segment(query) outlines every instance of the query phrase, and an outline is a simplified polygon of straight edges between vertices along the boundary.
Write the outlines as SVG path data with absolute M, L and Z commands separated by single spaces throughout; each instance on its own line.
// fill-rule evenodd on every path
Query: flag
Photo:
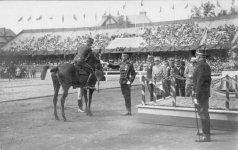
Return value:
M 83 16 L 84 20 L 86 18 L 85 14 L 84 12 Z
M 141 7 L 143 7 L 143 0 L 141 0 Z
M 123 9 L 125 9 L 126 5 L 126 1 L 124 5 L 123 4 Z
M 64 22 L 64 16 L 62 16 L 62 22 Z
M 77 20 L 77 18 L 75 14 L 74 13 L 73 18 L 76 22 Z
M 162 7 L 160 7 L 160 14 L 162 11 Z
M 42 19 L 42 16 L 39 16 L 39 17 L 35 19 L 38 21 Z
M 185 7 L 186 10 L 188 7 L 188 2 Z
M 174 11 L 174 5 L 173 3 L 172 8 Z
M 238 37 L 238 30 L 233 38 L 233 41 L 232 39 L 231 44 L 234 44 Z
M 206 41 L 207 37 L 207 28 L 206 28 L 203 33 L 201 37 L 201 41 L 200 39 L 199 45 L 204 45 Z
M 107 14 L 106 10 L 104 13 L 104 16 L 108 15 Z
M 220 9 L 221 7 L 221 6 L 218 0 L 217 1 L 217 5 Z
M 52 20 L 53 18 L 53 16 L 52 16 L 48 19 Z
M 232 0 L 232 5 L 236 4 L 235 3 L 235 0 Z
M 97 13 L 95 13 L 95 19 L 97 22 Z
M 29 21 L 31 20 L 31 16 L 26 20 Z
M 18 22 L 22 21 L 23 19 L 23 17 L 20 17 L 18 20 Z

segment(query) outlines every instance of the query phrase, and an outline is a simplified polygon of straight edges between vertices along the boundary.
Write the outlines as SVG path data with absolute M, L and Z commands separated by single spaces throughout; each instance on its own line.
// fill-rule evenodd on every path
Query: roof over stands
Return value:
M 104 51 L 104 53 L 112 53 L 129 52 L 135 52 L 144 47 L 143 45 L 145 44 L 145 40 L 141 37 L 134 37 L 130 38 L 116 38 L 116 39 L 111 41 Z

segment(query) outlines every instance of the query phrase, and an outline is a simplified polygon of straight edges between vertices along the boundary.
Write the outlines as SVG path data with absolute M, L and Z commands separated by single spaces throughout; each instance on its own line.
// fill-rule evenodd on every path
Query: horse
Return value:
M 75 86 L 75 82 L 78 82 L 78 88 L 82 88 L 83 92 L 83 95 L 85 99 L 86 107 L 86 113 L 88 116 L 92 116 L 91 107 L 92 97 L 94 90 L 95 89 L 87 89 L 84 87 L 88 79 L 89 75 L 87 72 L 82 69 L 79 70 L 79 77 L 77 77 L 76 72 L 77 71 L 73 63 L 65 63 L 51 69 L 51 76 L 53 84 L 54 90 L 53 104 L 54 106 L 54 115 L 56 120 L 59 120 L 57 113 L 56 107 L 58 99 L 57 100 L 59 90 L 62 85 L 63 93 L 63 94 L 61 98 L 61 103 L 62 117 L 64 121 L 67 121 L 64 110 L 64 106 L 65 100 L 68 94 L 68 91 L 71 86 Z M 102 71 L 102 68 L 100 63 L 96 62 L 96 57 L 92 54 L 88 57 L 87 63 L 94 67 L 96 69 L 95 74 L 96 78 L 92 78 L 89 82 L 90 84 L 95 86 L 96 82 L 105 77 L 101 76 L 102 77 L 98 77 L 99 74 L 104 75 L 103 73 L 97 73 Z M 46 73 L 49 68 L 49 66 L 44 66 L 43 69 L 41 76 L 43 81 Z M 87 90 L 89 90 L 89 100 L 87 94 Z

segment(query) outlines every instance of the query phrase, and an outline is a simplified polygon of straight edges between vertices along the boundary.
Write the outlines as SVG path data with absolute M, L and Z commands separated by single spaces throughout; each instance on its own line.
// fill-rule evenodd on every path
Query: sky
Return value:
M 183 19 L 187 19 L 191 15 L 190 11 L 193 6 L 198 6 L 205 2 L 209 1 L 216 5 L 218 1 L 222 8 L 229 10 L 231 6 L 232 0 L 143 0 L 143 8 L 141 5 L 141 0 L 136 0 L 122 1 L 118 0 L 110 1 L 109 0 L 103 1 L 104 0 L 96 1 L 81 1 L 77 0 L 63 1 L 64 0 L 56 1 L 30 1 L 0 1 L 0 28 L 3 27 L 13 30 L 16 34 L 25 29 L 35 29 L 58 28 L 66 28 L 85 27 L 89 27 L 97 25 L 100 20 L 105 12 L 112 15 L 117 16 L 119 10 L 119 15 L 137 15 L 141 11 L 146 11 L 148 16 L 152 22 L 166 21 Z M 215 11 L 219 12 L 220 8 L 217 7 Z M 235 5 L 238 5 L 238 0 L 235 0 Z M 39 18 L 41 15 L 41 19 L 37 21 L 36 18 Z M 186 10 L 185 7 L 188 3 L 188 7 Z M 160 6 L 163 9 L 160 13 Z M 62 21 L 62 16 L 64 16 L 64 21 Z M 125 9 L 123 9 L 123 5 L 125 5 Z M 48 18 L 53 17 L 53 20 Z M 75 16 L 76 20 L 72 17 Z M 21 21 L 18 20 L 22 17 Z M 174 10 L 172 8 L 174 4 Z

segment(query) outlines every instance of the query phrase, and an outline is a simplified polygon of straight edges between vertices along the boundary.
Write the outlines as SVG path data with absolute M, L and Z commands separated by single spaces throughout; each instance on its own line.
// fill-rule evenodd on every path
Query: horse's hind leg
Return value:
M 91 116 L 93 115 L 91 111 L 91 105 L 92 97 L 94 90 L 93 89 L 89 89 L 89 95 L 88 108 L 88 115 Z
M 68 86 L 64 86 L 62 85 L 63 90 L 63 94 L 61 98 L 61 102 L 62 116 L 64 121 L 68 121 L 67 120 L 65 116 L 64 107 L 65 100 L 68 94 L 68 89 L 69 91 L 70 86 L 66 85 Z
M 88 102 L 87 89 L 82 88 L 85 101 L 86 113 L 88 116 Z
M 54 75 L 52 75 L 53 84 L 54 88 L 54 95 L 53 99 L 54 111 L 54 115 L 56 120 L 59 120 L 57 113 L 57 108 L 56 107 L 58 99 L 58 94 L 60 87 L 60 83 L 58 81 L 56 76 Z

